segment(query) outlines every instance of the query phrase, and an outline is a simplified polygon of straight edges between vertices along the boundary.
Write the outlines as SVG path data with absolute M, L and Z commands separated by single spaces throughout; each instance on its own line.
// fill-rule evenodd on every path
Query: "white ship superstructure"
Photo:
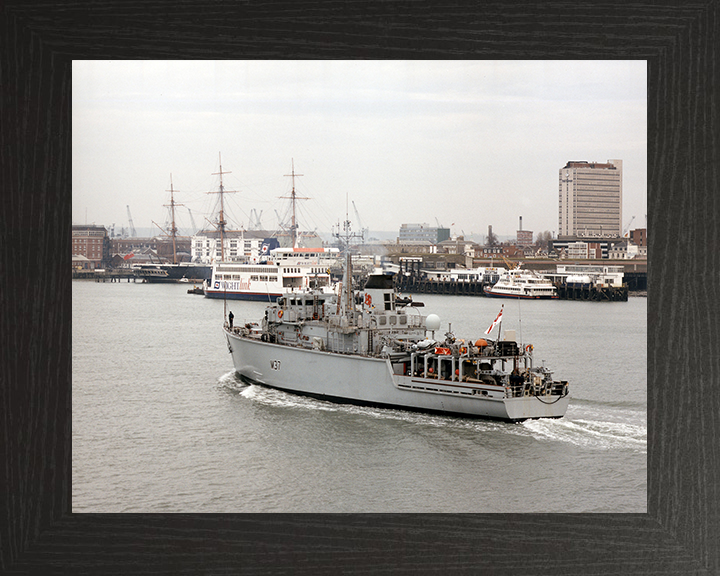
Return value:
M 213 265 L 211 278 L 204 286 L 205 296 L 216 298 L 275 301 L 283 293 L 301 290 L 329 287 L 331 283 L 330 268 L 338 262 L 339 250 L 332 248 L 276 248 L 270 252 L 269 258 L 253 263 L 221 262 Z

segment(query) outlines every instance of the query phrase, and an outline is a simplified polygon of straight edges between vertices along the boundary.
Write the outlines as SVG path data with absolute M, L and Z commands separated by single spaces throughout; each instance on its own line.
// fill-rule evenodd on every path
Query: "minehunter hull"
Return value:
M 560 418 L 566 413 L 570 395 L 538 397 L 534 396 L 506 397 L 505 386 L 489 385 L 415 377 L 397 373 L 390 360 L 349 354 L 344 354 L 280 345 L 240 336 L 232 332 L 224 330 L 236 372 L 244 382 L 262 385 L 328 401 L 360 405 L 398 408 L 416 411 L 440 413 L 502 420 L 515 422 L 533 418 Z

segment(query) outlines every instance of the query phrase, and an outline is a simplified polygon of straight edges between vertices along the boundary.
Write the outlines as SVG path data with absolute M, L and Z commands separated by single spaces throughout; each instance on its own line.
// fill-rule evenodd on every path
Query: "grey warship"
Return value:
M 471 341 L 456 338 L 450 327 L 441 339 L 434 339 L 441 321 L 434 313 L 424 317 L 410 300 L 399 298 L 394 289 L 394 277 L 379 271 L 371 274 L 362 290 L 352 288 L 351 258 L 348 254 L 343 280 L 332 291 L 328 287 L 286 294 L 267 307 L 262 320 L 234 326 L 226 320 L 223 329 L 237 374 L 244 383 L 262 385 L 326 401 L 519 422 L 527 419 L 564 417 L 570 398 L 567 381 L 553 380 L 551 370 L 533 364 L 533 346 L 519 345 L 510 329 L 502 339 L 479 338 Z M 502 311 L 485 334 L 490 334 L 501 318 Z

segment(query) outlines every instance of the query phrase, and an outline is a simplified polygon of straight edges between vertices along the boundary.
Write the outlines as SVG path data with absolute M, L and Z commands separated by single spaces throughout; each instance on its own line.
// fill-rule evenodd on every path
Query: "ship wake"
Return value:
M 564 442 L 591 449 L 604 450 L 613 450 L 618 449 L 634 451 L 640 453 L 647 453 L 647 427 L 642 424 L 636 424 L 607 420 L 596 420 L 576 419 L 567 416 L 557 420 L 530 420 L 523 423 L 523 427 L 532 433 L 534 437 Z

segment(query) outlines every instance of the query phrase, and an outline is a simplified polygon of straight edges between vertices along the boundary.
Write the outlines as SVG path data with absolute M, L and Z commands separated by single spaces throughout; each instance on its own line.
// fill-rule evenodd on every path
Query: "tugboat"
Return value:
M 523 346 L 516 341 L 514 331 L 509 330 L 500 338 L 502 309 L 482 338 L 464 340 L 456 338 L 450 327 L 441 339 L 435 336 L 441 325 L 438 315 L 421 316 L 417 305 L 398 298 L 392 274 L 376 273 L 370 274 L 363 290 L 352 290 L 351 258 L 348 253 L 342 282 L 333 291 L 327 288 L 286 294 L 267 307 L 260 322 L 234 326 L 226 319 L 223 329 L 236 372 L 243 381 L 334 402 L 494 419 L 515 422 L 536 418 L 559 418 L 565 415 L 570 399 L 567 382 L 553 380 L 551 371 L 542 366 L 534 366 L 532 345 Z M 488 337 L 498 325 L 498 340 Z

